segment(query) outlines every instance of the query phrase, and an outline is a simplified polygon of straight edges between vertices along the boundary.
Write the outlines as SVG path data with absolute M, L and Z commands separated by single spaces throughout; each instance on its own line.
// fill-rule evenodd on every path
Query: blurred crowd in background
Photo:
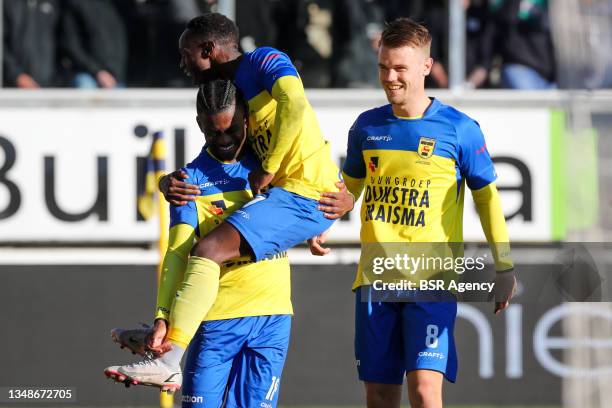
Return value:
M 3 86 L 23 88 L 54 87 L 94 88 L 153 87 L 187 87 L 191 84 L 178 68 L 178 39 L 187 21 L 197 15 L 217 9 L 216 0 L 3 0 Z M 460 0 L 466 11 L 466 88 L 554 89 L 559 88 L 612 88 L 612 0 L 556 0 L 550 3 L 546 0 Z M 307 88 L 372 88 L 378 86 L 376 49 L 385 22 L 401 16 L 407 16 L 425 24 L 433 35 L 431 53 L 436 62 L 428 81 L 430 88 L 448 88 L 449 0 L 235 0 L 236 21 L 240 29 L 240 45 L 244 52 L 259 46 L 273 46 L 285 52 L 293 59 Z

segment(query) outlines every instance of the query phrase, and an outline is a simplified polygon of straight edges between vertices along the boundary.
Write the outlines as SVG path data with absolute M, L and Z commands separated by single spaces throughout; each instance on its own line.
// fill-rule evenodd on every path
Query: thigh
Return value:
M 402 326 L 402 303 L 372 301 L 370 296 L 371 286 L 361 286 L 356 290 L 355 329 L 355 355 L 358 373 L 360 381 L 385 384 L 402 384 L 405 371 Z
M 247 245 L 245 248 L 245 242 L 238 230 L 231 224 L 224 222 L 209 233 L 197 241 L 193 247 L 190 254 L 194 256 L 210 259 L 219 264 L 228 260 L 239 257 L 242 255 L 251 255 Z
M 289 343 L 291 324 L 291 315 L 273 315 L 271 316 L 261 316 L 248 318 L 253 320 L 253 330 L 249 339 L 234 367 L 228 385 L 228 393 L 226 407 L 256 407 L 273 408 L 277 405 L 280 387 L 280 383 Z
M 185 363 L 183 386 L 181 402 L 183 407 L 194 407 L 217 408 L 222 405 L 225 395 L 228 382 L 237 356 L 239 355 L 248 333 L 240 319 L 229 319 L 203 322 L 190 344 Z
M 403 329 L 406 371 L 421 370 L 432 370 L 442 373 L 449 381 L 454 382 L 456 378 L 457 366 L 457 359 L 454 338 L 454 324 L 456 316 L 457 306 L 455 301 L 422 302 L 416 302 L 406 303 L 403 312 Z
M 333 220 L 326 219 L 323 212 L 317 209 L 318 204 L 316 200 L 306 198 L 287 191 L 281 188 L 272 188 L 268 193 L 258 196 L 228 217 L 226 221 L 234 226 L 248 243 L 256 261 L 271 257 L 325 231 L 333 224 Z

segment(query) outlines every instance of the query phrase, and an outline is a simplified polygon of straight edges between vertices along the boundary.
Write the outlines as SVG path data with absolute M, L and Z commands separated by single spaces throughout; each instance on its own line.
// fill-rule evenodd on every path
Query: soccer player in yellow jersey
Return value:
M 206 315 L 197 316 L 201 322 L 187 357 L 182 397 L 183 406 L 220 407 L 225 399 L 227 406 L 247 407 L 258 406 L 276 407 L 281 375 L 287 351 L 291 323 L 290 276 L 289 263 L 285 252 L 269 259 L 254 262 L 248 257 L 237 258 L 223 264 L 220 273 L 218 298 Z M 185 276 L 187 261 L 195 238 L 208 234 L 228 216 L 253 197 L 247 180 L 248 174 L 259 166 L 259 162 L 244 144 L 246 137 L 247 106 L 231 82 L 226 80 L 209 81 L 200 88 L 197 98 L 198 123 L 206 137 L 206 145 L 198 157 L 183 169 L 191 183 L 200 187 L 200 192 L 194 201 L 182 206 L 171 206 L 171 223 L 169 247 L 164 258 L 156 309 L 156 335 L 163 339 L 175 296 Z M 178 389 L 181 385 L 181 372 L 174 370 L 161 370 L 159 375 L 144 378 L 141 372 L 149 366 L 158 364 L 158 360 L 147 359 L 139 364 L 107 368 L 107 375 L 122 381 L 136 381 L 169 389 Z
M 507 307 L 515 282 L 506 226 L 495 184 L 496 174 L 481 131 L 477 123 L 466 115 L 436 99 L 427 97 L 424 87 L 425 78 L 430 72 L 433 62 L 429 52 L 431 38 L 426 28 L 405 17 L 390 23 L 382 33 L 378 56 L 379 79 L 390 104 L 361 113 L 349 132 L 347 154 L 343 174 L 347 188 L 357 197 L 364 193 L 361 215 L 361 237 L 362 249 L 374 244 L 383 246 L 387 243 L 451 243 L 462 242 L 463 199 L 466 185 L 471 189 L 484 232 L 491 247 L 497 272 L 495 282 L 497 293 L 495 313 Z M 367 406 L 371 408 L 400 407 L 402 379 L 406 376 L 411 407 L 442 407 L 442 378 L 454 382 L 457 368 L 453 331 L 456 314 L 456 300 L 450 292 L 438 293 L 440 301 L 387 302 L 374 300 L 375 290 L 368 277 L 373 265 L 363 249 L 353 289 L 356 293 L 356 327 L 355 350 L 360 380 L 365 382 Z
M 164 354 L 157 365 L 147 365 L 147 370 L 132 378 L 137 381 L 155 373 L 161 363 L 173 370 L 180 370 L 180 360 L 187 345 L 197 330 L 202 316 L 206 315 L 216 298 L 219 285 L 220 265 L 231 259 L 247 256 L 256 261 L 270 258 L 329 229 L 334 220 L 352 208 L 354 198 L 339 186 L 339 170 L 331 158 L 329 143 L 323 139 L 313 110 L 306 98 L 301 81 L 294 66 L 286 55 L 272 48 L 263 47 L 241 55 L 238 45 L 238 29 L 232 21 L 219 13 L 209 13 L 191 20 L 179 40 L 181 67 L 198 85 L 217 79 L 230 79 L 248 102 L 248 145 L 261 162 L 260 167 L 251 170 L 248 176 L 249 183 L 255 197 L 226 218 L 212 231 L 198 240 L 193 247 L 186 267 L 185 278 L 180 285 L 168 318 L 169 325 L 167 338 L 172 345 L 172 351 Z M 338 205 L 329 211 L 336 212 L 332 217 L 318 208 L 324 192 Z M 228 144 L 225 149 L 235 148 L 234 144 Z M 160 185 L 168 184 L 161 180 Z

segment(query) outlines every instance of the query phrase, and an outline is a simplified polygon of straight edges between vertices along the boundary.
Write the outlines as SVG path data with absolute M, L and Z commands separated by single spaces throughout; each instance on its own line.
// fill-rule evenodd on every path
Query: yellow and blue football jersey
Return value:
M 455 109 L 434 99 L 421 118 L 405 118 L 394 116 L 391 104 L 363 112 L 349 131 L 347 154 L 343 172 L 349 190 L 358 196 L 363 188 L 363 203 L 361 209 L 361 244 L 376 243 L 417 242 L 430 243 L 463 242 L 463 203 L 466 183 L 471 190 L 480 190 L 496 180 L 496 173 L 481 130 L 477 122 Z M 353 288 L 364 284 L 362 274 L 363 266 L 361 262 Z
M 244 54 L 235 77 L 235 83 L 249 104 L 249 143 L 261 162 L 264 169 L 275 174 L 272 185 L 306 197 L 318 200 L 322 191 L 337 191 L 335 184 L 339 179 L 339 170 L 331 158 L 329 143 L 323 139 L 314 111 L 306 99 L 301 81 L 295 68 L 287 55 L 273 48 L 263 47 Z M 299 112 L 302 117 L 293 117 L 291 112 Z M 300 108 L 292 110 L 295 104 L 301 104 Z M 281 129 L 279 117 L 285 124 Z M 277 134 L 280 130 L 286 134 Z
M 215 320 L 251 316 L 282 314 L 292 314 L 292 307 L 290 297 L 290 268 L 286 253 L 282 253 L 272 258 L 258 262 L 252 262 L 248 256 L 234 259 L 224 263 L 221 268 L 219 292 L 214 304 L 204 320 Z M 198 186 L 201 192 L 195 201 L 182 206 L 171 206 L 170 210 L 171 228 L 178 224 L 187 224 L 194 228 L 197 236 L 204 236 L 217 226 L 230 214 L 252 199 L 252 195 L 248 180 L 248 173 L 258 167 L 259 163 L 253 155 L 249 153 L 235 163 L 227 163 L 219 161 L 204 148 L 197 158 L 183 169 L 189 177 L 184 181 Z

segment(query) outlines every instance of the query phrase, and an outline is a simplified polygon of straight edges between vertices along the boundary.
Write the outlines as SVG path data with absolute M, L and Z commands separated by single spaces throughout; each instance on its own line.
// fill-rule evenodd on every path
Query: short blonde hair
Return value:
M 432 38 L 428 30 L 424 25 L 420 24 L 409 18 L 401 17 L 387 24 L 381 36 L 379 46 L 384 46 L 390 48 L 397 48 L 405 46 L 417 48 L 426 48 L 429 50 L 431 44 Z

